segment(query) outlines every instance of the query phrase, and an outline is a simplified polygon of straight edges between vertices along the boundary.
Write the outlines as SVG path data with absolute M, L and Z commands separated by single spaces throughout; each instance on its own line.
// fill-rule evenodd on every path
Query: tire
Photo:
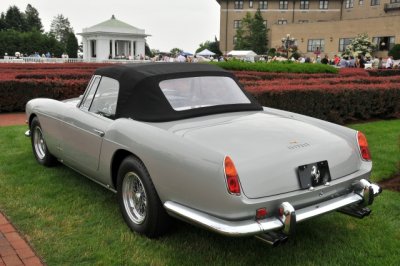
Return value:
M 30 129 L 31 133 L 31 143 L 33 152 L 36 159 L 38 163 L 48 167 L 54 166 L 57 162 L 57 160 L 49 151 L 45 142 L 41 126 L 37 117 L 34 117 L 31 123 Z
M 117 184 L 117 195 L 118 201 L 123 218 L 131 230 L 144 235 L 150 238 L 156 238 L 166 233 L 170 224 L 170 218 L 163 207 L 147 170 L 141 161 L 132 156 L 129 156 L 123 160 L 119 168 Z

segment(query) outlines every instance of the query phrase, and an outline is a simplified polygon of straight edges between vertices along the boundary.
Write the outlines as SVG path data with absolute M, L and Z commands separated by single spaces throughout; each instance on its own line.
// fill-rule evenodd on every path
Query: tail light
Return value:
M 256 220 L 260 220 L 265 219 L 268 213 L 269 212 L 265 209 L 267 208 L 260 208 L 256 210 Z
M 233 194 L 240 195 L 240 188 L 239 177 L 233 162 L 232 159 L 228 156 L 226 156 L 224 161 L 225 179 L 226 177 L 227 186 L 229 193 Z
M 371 155 L 369 149 L 367 140 L 365 136 L 362 132 L 358 132 L 357 135 L 360 152 L 362 159 L 367 161 L 371 161 Z

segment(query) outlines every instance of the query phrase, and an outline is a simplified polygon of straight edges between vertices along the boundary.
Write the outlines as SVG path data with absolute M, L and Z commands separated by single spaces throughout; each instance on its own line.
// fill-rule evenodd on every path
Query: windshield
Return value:
M 212 106 L 236 104 L 248 104 L 251 102 L 232 78 L 221 76 L 204 76 L 200 77 L 194 77 L 174 79 L 161 81 L 159 85 L 166 98 L 174 110 L 179 111 Z

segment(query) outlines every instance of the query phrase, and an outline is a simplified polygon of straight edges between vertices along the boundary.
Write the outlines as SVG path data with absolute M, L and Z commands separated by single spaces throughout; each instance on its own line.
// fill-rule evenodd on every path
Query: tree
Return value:
M 66 48 L 65 50 L 69 57 L 72 58 L 77 58 L 78 56 L 78 54 L 77 53 L 79 48 L 78 41 L 74 33 L 73 32 L 69 32 L 67 37 Z
M 251 50 L 252 48 L 250 43 L 251 35 L 250 26 L 252 19 L 251 15 L 248 11 L 245 17 L 243 18 L 239 27 L 237 28 L 234 49 L 237 50 Z
M 52 34 L 60 43 L 64 45 L 65 49 L 66 49 L 67 40 L 69 35 L 69 33 L 73 32 L 73 30 L 67 17 L 66 19 L 62 14 L 58 14 L 58 15 L 54 17 L 51 23 L 50 28 L 50 34 Z
M 6 26 L 5 15 L 3 11 L 0 16 L 0 31 L 5 30 L 6 30 L 7 27 Z
M 151 57 L 153 57 L 154 56 L 147 42 L 145 44 L 145 55 Z
M 34 31 L 34 30 L 38 31 L 43 32 L 43 26 L 41 20 L 39 16 L 39 13 L 36 8 L 35 9 L 32 5 L 28 4 L 25 11 L 25 19 L 28 32 L 29 31 Z
M 345 49 L 344 55 L 351 55 L 355 57 L 359 56 L 357 55 L 371 56 L 371 54 L 374 50 L 376 47 L 376 45 L 372 43 L 369 39 L 368 35 L 365 33 L 357 35 Z
M 265 54 L 267 50 L 267 45 L 268 41 L 267 36 L 267 32 L 268 30 L 264 22 L 260 9 L 257 10 L 253 18 L 249 12 L 246 15 L 243 19 L 239 27 L 236 32 L 236 40 L 235 44 L 234 49 L 239 50 L 252 50 L 258 54 Z
M 400 44 L 396 44 L 396 46 L 395 44 L 391 50 L 390 50 L 388 54 L 389 56 L 393 56 L 393 59 L 396 60 L 400 59 Z
M 5 17 L 5 21 L 6 29 L 10 29 L 21 32 L 26 31 L 26 24 L 23 13 L 21 13 L 18 7 L 14 5 L 15 6 L 10 6 L 7 11 Z
M 222 55 L 222 53 L 219 48 L 219 42 L 216 37 L 215 37 L 214 41 L 207 41 L 203 43 L 200 44 L 198 50 L 197 48 L 196 53 L 198 53 L 205 49 L 207 49 L 214 53 L 218 56 Z
M 170 50 L 170 53 L 175 56 L 176 56 L 181 53 L 183 52 L 183 50 L 179 48 L 174 48 Z
M 252 47 L 252 50 L 258 54 L 265 54 L 267 50 L 267 29 L 262 16 L 260 9 L 257 9 L 257 10 L 252 21 L 251 20 L 250 29 L 252 34 L 251 35 L 252 37 L 250 42 Z
M 0 55 L 4 55 L 6 53 L 9 55 L 14 55 L 15 52 L 19 52 L 30 55 L 36 52 L 40 54 L 44 54 L 48 52 L 58 57 L 63 53 L 63 48 L 59 42 L 52 35 L 44 34 L 38 31 L 24 32 L 20 32 L 13 30 L 9 30 L 5 31 L 0 31 Z

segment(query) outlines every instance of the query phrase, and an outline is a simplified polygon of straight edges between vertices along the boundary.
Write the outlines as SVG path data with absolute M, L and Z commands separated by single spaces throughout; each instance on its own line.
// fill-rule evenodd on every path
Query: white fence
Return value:
M 150 62 L 150 60 L 125 60 L 110 59 L 98 61 L 95 59 L 91 59 L 87 60 L 76 58 L 53 58 L 31 57 L 21 57 L 19 58 L 11 56 L 4 56 L 4 59 L 0 59 L 0 63 L 117 63 L 121 64 L 132 63 L 137 63 Z

